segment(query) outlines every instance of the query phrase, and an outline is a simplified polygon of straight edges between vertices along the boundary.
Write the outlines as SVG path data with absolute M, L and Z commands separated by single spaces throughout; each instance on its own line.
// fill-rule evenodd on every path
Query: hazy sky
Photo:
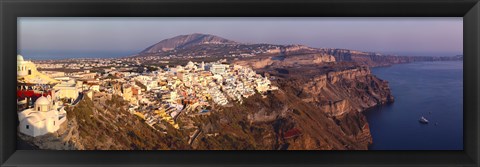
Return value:
M 139 51 L 164 39 L 180 35 L 194 33 L 205 33 L 215 35 L 239 42 L 250 43 L 295 44 L 302 44 L 313 47 L 344 48 L 365 51 L 390 52 L 455 52 L 462 53 L 463 47 L 463 21 L 462 17 L 454 18 L 310 18 L 72 18 L 45 18 L 37 17 L 27 18 L 18 18 L 18 46 L 19 51 L 81 51 L 85 52 L 100 51 Z

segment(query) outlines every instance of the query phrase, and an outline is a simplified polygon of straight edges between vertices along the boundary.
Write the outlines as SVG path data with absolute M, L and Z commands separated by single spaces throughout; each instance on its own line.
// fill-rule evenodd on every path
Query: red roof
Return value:
M 298 136 L 302 134 L 302 132 L 296 128 L 293 128 L 285 132 L 283 136 L 285 137 L 283 138 L 290 138 Z
M 52 94 L 51 91 L 50 91 L 43 93 L 36 93 L 32 90 L 17 90 L 17 98 L 22 99 L 26 97 L 34 97 L 47 96 Z

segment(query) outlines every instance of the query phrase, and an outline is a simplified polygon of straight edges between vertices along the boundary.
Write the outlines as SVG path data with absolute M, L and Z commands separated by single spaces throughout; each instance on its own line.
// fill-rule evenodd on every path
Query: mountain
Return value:
M 319 56 L 326 59 L 330 59 L 337 62 L 353 62 L 371 67 L 386 66 L 403 63 L 408 63 L 418 61 L 455 61 L 462 60 L 464 56 L 450 56 L 442 57 L 420 56 L 401 56 L 377 53 L 375 52 L 366 52 L 346 49 L 330 48 L 315 48 L 303 45 L 285 45 L 267 44 L 263 43 L 259 44 L 254 44 L 240 43 L 217 36 L 208 34 L 194 33 L 196 34 L 182 35 L 163 40 L 145 49 L 141 52 L 133 56 L 136 57 L 148 57 L 152 56 L 158 59 L 174 59 L 180 63 L 180 60 L 189 61 L 193 59 L 201 59 L 201 61 L 215 61 L 219 59 L 251 59 L 255 60 L 262 59 L 272 62 L 271 58 L 285 62 L 290 58 L 297 60 L 301 59 L 304 62 L 310 62 L 314 63 Z M 146 64 L 153 63 L 149 60 Z M 288 63 L 297 63 L 298 61 Z
M 238 44 L 237 42 L 213 35 L 207 34 L 193 33 L 195 34 L 181 35 L 167 39 L 161 41 L 143 50 L 140 54 L 150 54 L 163 52 L 181 48 L 187 48 L 191 46 L 194 46 L 206 44 Z

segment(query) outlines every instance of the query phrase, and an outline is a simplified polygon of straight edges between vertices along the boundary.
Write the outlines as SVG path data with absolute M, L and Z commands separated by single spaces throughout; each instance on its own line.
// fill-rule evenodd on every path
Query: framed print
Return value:
M 478 166 L 478 78 L 479 7 L 478 1 L 429 1 L 409 2 L 387 1 L 307 1 L 303 2 L 259 1 L 254 2 L 126 1 L 5 1 L 0 4 L 2 9 L 1 104 L 2 109 L 1 140 L 2 166 L 58 165 L 86 166 L 97 165 L 217 165 L 221 166 L 238 165 L 391 165 Z

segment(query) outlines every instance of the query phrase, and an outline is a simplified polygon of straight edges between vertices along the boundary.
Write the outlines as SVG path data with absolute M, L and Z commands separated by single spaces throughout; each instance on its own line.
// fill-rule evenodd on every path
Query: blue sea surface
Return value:
M 378 67 L 372 69 L 372 73 L 381 79 L 388 81 L 393 95 L 396 98 L 394 103 L 379 106 L 365 112 L 369 123 L 373 139 L 373 143 L 370 147 L 371 150 L 463 150 L 463 61 L 444 61 L 440 62 L 417 62 L 406 64 L 400 64 L 387 67 Z M 418 121 L 422 115 L 431 122 L 428 124 L 422 124 Z
M 440 57 L 447 57 L 459 55 L 463 55 L 463 53 L 462 52 L 454 51 L 448 52 L 444 51 L 434 52 L 428 51 L 424 52 L 414 51 L 399 51 L 395 52 L 381 52 L 379 53 L 385 54 L 389 54 L 401 56 L 423 56 Z
M 30 60 L 58 60 L 62 59 L 81 58 L 117 58 L 129 56 L 136 54 L 139 51 L 23 51 L 18 54 L 21 54 L 25 59 Z

